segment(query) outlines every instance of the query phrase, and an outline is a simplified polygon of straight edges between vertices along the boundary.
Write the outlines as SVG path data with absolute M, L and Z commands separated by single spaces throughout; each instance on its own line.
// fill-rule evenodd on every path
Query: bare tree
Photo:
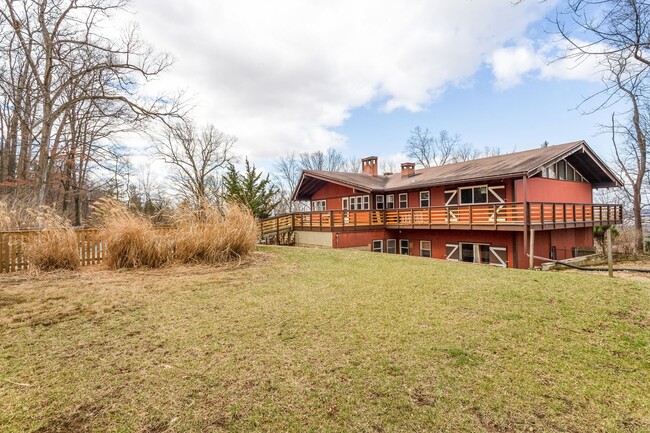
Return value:
M 200 130 L 190 121 L 180 121 L 165 127 L 157 136 L 152 137 L 154 151 L 164 162 L 170 164 L 173 170 L 171 178 L 173 188 L 182 196 L 199 206 L 206 201 L 218 199 L 213 194 L 215 184 L 221 176 L 220 170 L 224 169 L 236 160 L 232 149 L 237 139 L 220 131 L 213 125 L 208 125 Z
M 648 51 L 650 36 L 650 5 L 647 1 L 633 0 L 567 0 L 558 10 L 555 21 L 558 31 L 570 46 L 563 58 L 577 60 L 596 59 L 602 67 L 604 87 L 601 91 L 585 99 L 581 106 L 586 107 L 588 103 L 595 103 L 586 112 L 608 109 L 619 102 L 629 107 L 624 113 L 613 113 L 610 128 L 616 164 L 621 171 L 625 183 L 624 190 L 631 202 L 637 236 L 636 251 L 643 251 L 642 209 L 648 203 L 643 188 L 647 182 L 648 170 L 647 126 L 648 86 L 650 75 L 650 57 Z
M 79 113 L 77 109 L 80 105 L 102 101 L 98 112 L 104 117 L 120 118 L 132 124 L 152 118 L 164 118 L 179 114 L 180 99 L 172 97 L 145 97 L 139 94 L 140 84 L 157 76 L 171 65 L 170 55 L 157 53 L 140 39 L 135 25 L 128 28 L 118 37 L 110 37 L 102 32 L 102 25 L 108 21 L 113 13 L 124 8 L 127 2 L 123 0 L 5 0 L 0 6 L 0 42 L 2 54 L 0 69 L 0 85 L 3 96 L 11 105 L 16 117 L 10 119 L 8 132 L 12 142 L 3 151 L 2 171 L 4 177 L 24 175 L 28 167 L 32 172 L 29 179 L 36 191 L 39 203 L 45 203 L 49 190 L 59 183 L 55 178 L 56 168 L 67 139 L 72 133 L 70 124 Z M 19 164 L 15 162 L 18 147 L 20 151 Z
M 320 151 L 301 153 L 299 156 L 301 169 L 305 170 L 328 171 L 341 171 L 345 164 L 345 160 L 342 154 L 333 148 L 329 148 L 324 152 Z
M 445 129 L 439 132 L 437 137 L 432 135 L 429 129 L 423 129 L 417 125 L 411 133 L 406 145 L 405 152 L 410 158 L 414 158 L 417 163 L 423 167 L 428 167 L 439 166 L 451 163 L 466 161 L 478 158 L 482 156 L 492 156 L 487 153 L 484 155 L 470 143 L 462 141 L 460 134 L 451 135 Z

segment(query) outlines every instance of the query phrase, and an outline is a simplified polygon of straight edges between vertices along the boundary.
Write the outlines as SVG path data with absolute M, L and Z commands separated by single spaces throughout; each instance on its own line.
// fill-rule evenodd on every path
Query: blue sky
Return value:
M 403 150 L 411 130 L 418 125 L 436 132 L 444 128 L 480 148 L 497 146 L 504 152 L 534 148 L 547 139 L 552 145 L 584 138 L 607 160 L 610 156 L 608 136 L 599 134 L 598 124 L 609 121 L 610 110 L 586 116 L 574 108 L 585 98 L 601 89 L 596 61 L 550 63 L 567 45 L 551 33 L 547 15 L 553 12 L 557 0 L 527 1 L 515 7 L 510 0 L 402 1 L 392 0 L 264 1 L 260 0 L 216 1 L 133 0 L 134 18 L 140 25 L 145 39 L 177 58 L 173 70 L 148 88 L 151 92 L 183 89 L 193 97 L 193 115 L 199 124 L 212 123 L 223 131 L 238 137 L 236 150 L 259 166 L 269 168 L 277 157 L 292 152 L 312 151 L 335 147 L 348 156 L 376 155 L 397 162 L 404 160 Z

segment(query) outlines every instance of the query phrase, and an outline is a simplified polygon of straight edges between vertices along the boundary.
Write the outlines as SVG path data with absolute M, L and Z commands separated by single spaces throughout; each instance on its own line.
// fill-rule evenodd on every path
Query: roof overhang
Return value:
M 318 174 L 307 171 L 303 171 L 299 182 L 292 196 L 292 201 L 310 200 L 314 193 L 316 192 L 328 183 L 339 185 L 350 188 L 363 193 L 371 193 L 372 189 L 362 186 L 344 182 L 330 178 L 321 174 Z
M 576 143 L 576 146 L 569 149 L 565 152 L 528 171 L 527 176 L 531 177 L 539 173 L 545 165 L 547 166 L 563 159 L 565 159 L 590 183 L 596 188 L 601 188 L 620 187 L 623 185 L 621 181 L 597 155 L 593 151 L 584 141 Z

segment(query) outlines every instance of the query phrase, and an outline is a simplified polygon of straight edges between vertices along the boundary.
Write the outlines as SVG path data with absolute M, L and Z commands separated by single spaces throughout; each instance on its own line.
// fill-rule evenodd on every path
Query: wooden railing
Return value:
M 447 229 L 459 227 L 481 229 L 491 229 L 522 230 L 527 224 L 533 228 L 559 228 L 615 224 L 622 223 L 622 205 L 606 204 L 544 203 L 538 202 L 530 203 L 512 202 L 502 203 L 453 206 L 436 206 L 424 208 L 416 208 L 381 210 L 341 210 L 306 212 L 297 212 L 267 219 L 259 223 L 260 236 L 266 236 L 291 230 L 319 230 L 323 231 L 377 228 L 394 228 L 401 229 L 416 228 Z

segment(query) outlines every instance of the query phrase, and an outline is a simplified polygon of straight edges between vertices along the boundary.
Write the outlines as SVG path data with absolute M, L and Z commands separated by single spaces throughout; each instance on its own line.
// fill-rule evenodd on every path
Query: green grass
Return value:
M 49 276 L 0 278 L 0 431 L 188 432 L 193 431 L 440 432 L 650 432 L 650 283 L 571 273 L 520 271 L 354 251 L 334 251 L 291 248 L 263 248 L 253 262 L 237 268 L 186 267 L 153 271 L 112 272 L 93 270 Z

